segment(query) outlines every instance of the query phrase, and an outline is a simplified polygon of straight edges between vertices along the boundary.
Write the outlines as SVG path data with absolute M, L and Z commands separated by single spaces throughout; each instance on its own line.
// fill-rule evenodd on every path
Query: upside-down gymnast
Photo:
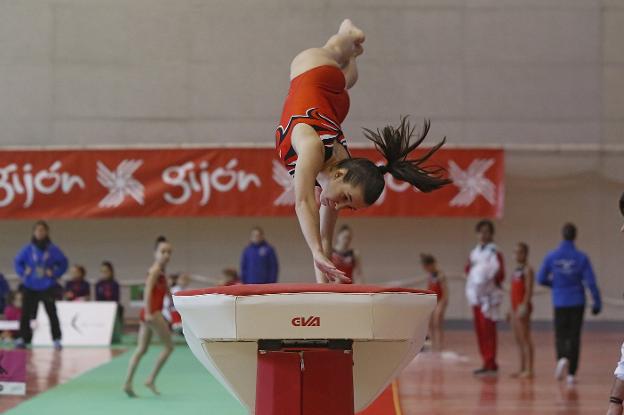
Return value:
M 292 60 L 290 70 L 290 87 L 276 134 L 276 147 L 280 158 L 291 175 L 294 175 L 295 209 L 303 235 L 312 254 L 317 282 L 345 282 L 349 279 L 330 260 L 333 234 L 339 210 L 346 208 L 356 210 L 370 206 L 380 197 L 385 185 L 384 174 L 389 173 L 396 179 L 408 182 L 423 192 L 430 192 L 450 183 L 441 167 L 423 165 L 444 143 L 444 139 L 419 158 L 408 160 L 408 156 L 424 139 L 429 129 L 427 120 L 419 137 L 414 143 L 409 143 L 414 131 L 405 117 L 398 127 L 387 126 L 380 131 L 364 130 L 366 136 L 386 159 L 386 165 L 378 166 L 368 159 L 350 157 L 341 127 L 350 107 L 347 90 L 355 84 L 358 78 L 356 58 L 363 53 L 364 33 L 347 18 L 341 24 L 338 32 L 329 39 L 323 47 L 304 50 Z M 320 209 L 317 203 L 316 185 L 322 189 L 319 195 Z

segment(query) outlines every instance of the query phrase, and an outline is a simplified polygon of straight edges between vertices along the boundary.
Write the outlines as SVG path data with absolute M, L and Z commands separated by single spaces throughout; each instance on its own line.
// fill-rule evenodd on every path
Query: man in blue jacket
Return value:
M 581 332 L 585 307 L 585 288 L 589 289 L 593 299 L 592 314 L 596 315 L 600 313 L 602 305 L 600 293 L 589 258 L 585 253 L 577 249 L 574 242 L 578 232 L 574 224 L 566 223 L 562 231 L 563 240 L 558 248 L 548 253 L 543 262 L 537 276 L 538 283 L 552 288 L 552 298 L 554 309 L 554 318 L 556 341 L 556 349 L 558 361 L 555 373 L 556 379 L 561 380 L 567 374 L 567 382 L 571 385 L 575 383 L 575 377 L 578 366 Z
M 23 247 L 14 260 L 15 271 L 22 281 L 23 301 L 22 317 L 20 321 L 20 337 L 16 342 L 16 347 L 25 348 L 32 340 L 32 330 L 30 326 L 30 318 L 34 315 L 40 301 L 43 303 L 50 321 L 53 342 L 56 350 L 61 349 L 61 331 L 55 303 L 55 287 L 58 279 L 66 272 L 68 265 L 67 259 L 61 250 L 50 241 L 49 234 L 49 225 L 43 221 L 37 221 L 33 228 L 33 235 L 30 243 Z
M 251 230 L 250 243 L 244 250 L 241 257 L 241 280 L 243 284 L 258 284 L 273 283 L 277 282 L 279 269 L 277 257 L 274 248 L 265 241 L 263 231 L 260 227 L 256 227 Z

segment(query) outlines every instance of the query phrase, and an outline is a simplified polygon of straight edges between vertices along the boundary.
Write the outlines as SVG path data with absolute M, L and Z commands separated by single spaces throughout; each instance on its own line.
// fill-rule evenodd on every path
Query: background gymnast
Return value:
M 137 349 L 130 360 L 127 374 L 123 389 L 129 397 L 136 397 L 133 387 L 133 378 L 139 363 L 149 347 L 152 337 L 152 332 L 156 333 L 163 344 L 164 348 L 158 357 L 154 367 L 144 385 L 156 395 L 160 394 L 155 385 L 155 379 L 173 350 L 173 343 L 169 325 L 162 314 L 162 310 L 165 297 L 170 295 L 166 277 L 166 267 L 171 258 L 173 249 L 171 244 L 165 237 L 159 236 L 155 242 L 154 261 L 148 272 L 144 293 L 144 306 L 141 310 Z
M 349 282 L 344 272 L 338 270 L 331 260 L 333 234 L 339 210 L 346 208 L 356 210 L 372 205 L 380 196 L 385 186 L 384 174 L 389 173 L 396 179 L 408 182 L 423 192 L 431 192 L 451 182 L 443 176 L 443 168 L 423 165 L 444 143 L 444 139 L 418 159 L 407 160 L 408 156 L 425 138 L 430 126 L 427 120 L 419 137 L 414 143 L 410 143 L 414 130 L 404 117 L 398 127 L 387 126 L 380 131 L 364 129 L 366 138 L 372 141 L 377 149 L 386 158 L 386 165 L 378 166 L 368 159 L 350 157 L 341 127 L 350 107 L 347 90 L 355 84 L 358 78 L 356 58 L 363 53 L 364 33 L 347 18 L 341 24 L 338 32 L 329 39 L 323 47 L 308 49 L 297 55 L 291 63 L 290 74 L 290 87 L 276 134 L 276 147 L 280 158 L 294 179 L 296 212 L 302 232 L 312 254 L 317 282 Z M 320 194 L 316 194 L 316 185 L 321 188 Z

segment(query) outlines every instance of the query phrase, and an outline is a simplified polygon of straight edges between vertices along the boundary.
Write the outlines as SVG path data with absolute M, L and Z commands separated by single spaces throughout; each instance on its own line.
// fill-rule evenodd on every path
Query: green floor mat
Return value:
M 6 412 L 5 415 L 30 415 L 35 414 L 58 415 L 177 415 L 183 414 L 194 415 L 244 415 L 246 411 L 205 369 L 194 357 L 188 348 L 183 346 L 177 347 L 156 382 L 162 396 L 155 396 L 142 385 L 151 370 L 161 347 L 152 346 L 141 362 L 135 378 L 135 391 L 140 398 L 129 399 L 121 390 L 131 352 L 127 352 L 108 363 L 92 370 L 66 383 L 39 395 Z

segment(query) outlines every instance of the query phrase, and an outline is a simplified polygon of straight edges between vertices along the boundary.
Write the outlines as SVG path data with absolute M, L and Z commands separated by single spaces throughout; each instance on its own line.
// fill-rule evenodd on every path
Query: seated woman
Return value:
M 418 159 L 407 158 L 423 141 L 429 129 L 429 123 L 425 122 L 423 131 L 415 142 L 410 142 L 414 130 L 404 117 L 398 127 L 386 126 L 380 131 L 364 130 L 366 138 L 372 141 L 377 149 L 386 159 L 386 165 L 377 166 L 371 160 L 351 157 L 340 125 L 347 116 L 349 105 L 348 89 L 356 83 L 358 77 L 356 58 L 363 53 L 364 33 L 347 18 L 341 25 L 337 34 L 333 35 L 323 47 L 308 49 L 297 55 L 291 63 L 290 88 L 284 106 L 280 123 L 276 131 L 276 146 L 279 157 L 294 178 L 295 208 L 301 229 L 313 257 L 317 282 L 348 282 L 348 278 L 331 261 L 333 233 L 339 210 L 346 208 L 356 210 L 372 205 L 380 196 L 385 186 L 384 173 L 389 173 L 396 179 L 406 181 L 423 192 L 431 192 L 451 182 L 443 176 L 444 170 L 439 167 L 422 165 L 443 145 L 444 139 Z M 315 188 L 321 186 L 319 210 Z

